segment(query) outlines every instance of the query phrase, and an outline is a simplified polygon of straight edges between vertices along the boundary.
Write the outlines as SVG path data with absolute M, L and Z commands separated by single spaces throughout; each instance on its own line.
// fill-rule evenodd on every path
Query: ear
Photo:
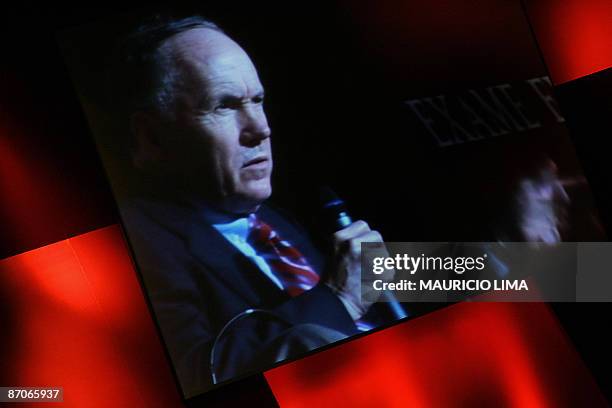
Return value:
M 134 144 L 132 154 L 132 162 L 135 167 L 140 170 L 144 170 L 148 168 L 155 167 L 164 160 L 165 154 L 160 138 L 160 126 L 159 119 L 151 113 L 143 111 L 133 113 L 130 117 L 130 126 L 134 140 Z

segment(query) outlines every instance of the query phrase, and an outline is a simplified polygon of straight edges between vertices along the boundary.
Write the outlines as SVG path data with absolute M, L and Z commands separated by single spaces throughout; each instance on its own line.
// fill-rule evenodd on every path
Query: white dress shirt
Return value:
M 254 262 L 263 273 L 277 286 L 282 290 L 284 290 L 282 283 L 279 279 L 272 271 L 266 261 L 262 257 L 258 255 L 254 248 L 247 241 L 249 230 L 249 223 L 247 217 L 243 217 L 235 219 L 230 219 L 227 215 L 218 213 L 207 209 L 205 212 L 205 217 L 218 232 L 243 254 Z

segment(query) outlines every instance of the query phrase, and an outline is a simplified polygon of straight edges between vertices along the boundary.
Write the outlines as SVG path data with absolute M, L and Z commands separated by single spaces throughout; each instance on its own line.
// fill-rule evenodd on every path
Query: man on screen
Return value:
M 148 188 L 147 193 L 120 205 L 123 220 L 159 324 L 185 394 L 189 397 L 209 388 L 213 379 L 225 380 L 371 328 L 363 317 L 371 305 L 360 300 L 360 242 L 383 242 L 380 234 L 360 220 L 334 234 L 334 262 L 328 264 L 301 228 L 285 215 L 265 204 L 272 192 L 270 179 L 272 171 L 271 132 L 264 110 L 264 90 L 252 61 L 243 49 L 211 22 L 196 16 L 179 20 L 160 21 L 144 26 L 127 38 L 122 53 L 120 93 L 134 140 L 132 161 Z M 252 308 L 265 309 L 261 312 L 245 312 Z
M 128 120 L 133 138 L 132 161 L 138 175 L 140 188 L 120 204 L 121 214 L 154 311 L 185 395 L 190 397 L 210 388 L 213 383 L 226 380 L 367 330 L 385 321 L 372 304 L 361 300 L 360 259 L 362 242 L 382 242 L 382 236 L 360 220 L 333 234 L 334 253 L 325 258 L 314 246 L 307 233 L 288 216 L 266 203 L 272 192 L 271 132 L 264 110 L 264 89 L 248 53 L 211 22 L 196 16 L 183 19 L 156 20 L 132 33 L 123 44 L 113 84 L 118 89 L 116 103 Z M 523 239 L 555 242 L 561 239 L 555 201 L 569 201 L 553 170 L 522 185 L 518 192 L 519 229 Z

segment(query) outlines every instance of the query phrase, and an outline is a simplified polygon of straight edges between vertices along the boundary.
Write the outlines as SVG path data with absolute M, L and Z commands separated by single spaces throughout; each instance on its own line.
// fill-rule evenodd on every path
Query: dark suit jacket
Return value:
M 209 362 L 212 343 L 223 326 L 233 317 L 249 308 L 264 308 L 272 311 L 279 319 L 256 316 L 229 335 L 227 341 L 219 342 L 215 366 L 226 373 L 225 378 L 254 368 L 246 363 L 259 353 L 259 348 L 292 325 L 311 323 L 331 328 L 347 335 L 358 333 L 354 323 L 341 302 L 327 286 L 321 284 L 297 297 L 291 297 L 277 287 L 252 261 L 247 258 L 211 226 L 204 222 L 202 214 L 189 205 L 178 204 L 162 199 L 124 201 L 120 207 L 124 225 L 155 314 L 184 393 L 188 397 L 209 389 L 212 383 Z M 279 234 L 299 249 L 319 273 L 325 269 L 325 260 L 302 229 L 278 211 L 264 205 L 258 212 L 258 216 L 273 227 Z

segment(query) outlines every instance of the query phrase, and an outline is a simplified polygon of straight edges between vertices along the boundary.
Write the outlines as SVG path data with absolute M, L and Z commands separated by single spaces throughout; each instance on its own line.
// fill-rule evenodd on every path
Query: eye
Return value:
M 235 109 L 240 105 L 240 101 L 232 98 L 223 98 L 215 105 L 214 110 L 217 111 L 224 111 L 228 110 Z
M 220 103 L 214 107 L 214 110 L 217 111 L 221 111 L 231 109 L 231 108 L 230 104 L 226 103 Z
M 242 104 L 242 100 L 240 98 L 233 96 L 227 96 L 220 98 L 214 106 L 214 110 L 217 112 L 223 112 L 225 111 L 239 109 Z
M 264 95 L 262 94 L 263 95 L 258 95 L 252 98 L 252 102 L 256 104 L 262 104 L 264 101 Z

